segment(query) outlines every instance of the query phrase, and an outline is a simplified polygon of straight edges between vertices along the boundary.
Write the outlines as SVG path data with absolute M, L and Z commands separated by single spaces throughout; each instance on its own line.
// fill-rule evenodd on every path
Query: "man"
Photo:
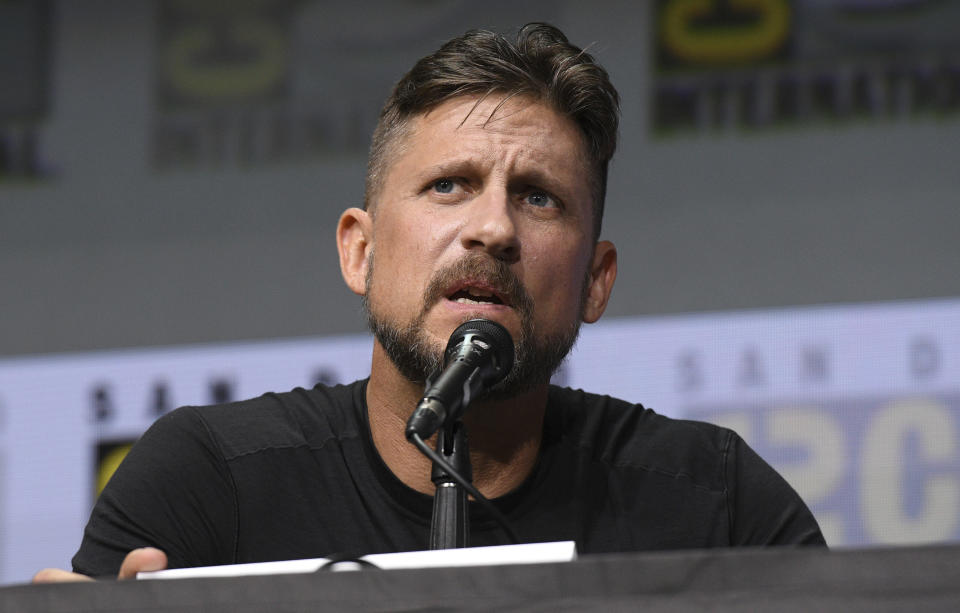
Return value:
M 362 296 L 375 337 L 370 378 L 351 385 L 295 391 L 222 406 L 180 409 L 158 421 L 135 447 L 98 500 L 73 565 L 77 574 L 130 576 L 147 569 L 423 549 L 427 547 L 433 490 L 429 461 L 404 439 L 405 422 L 423 394 L 425 379 L 439 367 L 450 332 L 469 318 L 484 317 L 504 325 L 515 340 L 516 364 L 507 379 L 472 404 L 466 416 L 475 486 L 505 514 L 523 541 L 576 540 L 580 553 L 739 545 L 824 543 L 817 524 L 795 492 L 732 432 L 705 424 L 670 420 L 619 400 L 548 386 L 549 379 L 575 341 L 581 321 L 591 323 L 603 315 L 617 274 L 616 249 L 599 238 L 608 164 L 615 147 L 619 99 L 604 70 L 550 25 L 530 24 L 521 30 L 514 44 L 490 32 L 470 31 L 422 60 L 399 82 L 381 114 L 370 154 L 364 209 L 349 208 L 339 219 L 337 240 L 343 277 L 351 290 Z M 505 543 L 503 532 L 479 509 L 472 509 L 471 545 Z M 47 570 L 37 580 L 76 577 L 63 571 Z

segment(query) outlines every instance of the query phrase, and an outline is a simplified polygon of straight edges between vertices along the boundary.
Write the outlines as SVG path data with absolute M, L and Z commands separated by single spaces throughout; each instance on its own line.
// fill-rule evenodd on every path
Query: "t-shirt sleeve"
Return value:
M 137 547 L 154 546 L 166 552 L 170 568 L 221 564 L 233 562 L 236 537 L 236 495 L 229 469 L 206 424 L 195 408 L 185 407 L 160 418 L 133 447 L 99 496 L 85 530 L 80 548 L 72 560 L 74 571 L 92 576 L 115 576 L 126 554 Z
M 728 510 L 732 545 L 753 546 L 778 545 L 826 545 L 825 540 L 812 513 L 794 489 L 735 433 L 731 431 L 725 447 L 724 462 L 725 479 L 728 496 Z

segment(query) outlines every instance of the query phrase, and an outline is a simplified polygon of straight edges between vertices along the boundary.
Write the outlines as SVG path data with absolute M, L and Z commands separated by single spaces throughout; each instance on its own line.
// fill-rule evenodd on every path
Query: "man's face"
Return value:
M 475 97 L 455 98 L 412 120 L 372 208 L 372 238 L 364 290 L 370 323 L 379 341 L 400 371 L 411 381 L 421 381 L 439 365 L 450 333 L 464 321 L 481 316 L 506 326 L 517 344 L 517 364 L 505 387 L 516 392 L 527 384 L 545 382 L 572 346 L 582 319 L 593 321 L 600 315 L 584 305 L 590 295 L 592 263 L 595 259 L 589 167 L 580 133 L 571 121 L 543 105 L 525 98 L 513 98 L 494 111 L 503 97 L 493 95 L 479 102 Z

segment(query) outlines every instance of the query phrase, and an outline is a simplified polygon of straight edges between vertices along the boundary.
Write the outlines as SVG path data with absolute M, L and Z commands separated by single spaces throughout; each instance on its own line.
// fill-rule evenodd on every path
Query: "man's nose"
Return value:
M 517 260 L 520 255 L 520 245 L 515 217 L 517 213 L 512 204 L 509 194 L 502 190 L 489 189 L 472 202 L 467 213 L 468 217 L 461 233 L 461 240 L 464 248 L 470 250 L 483 250 L 498 259 L 509 263 Z

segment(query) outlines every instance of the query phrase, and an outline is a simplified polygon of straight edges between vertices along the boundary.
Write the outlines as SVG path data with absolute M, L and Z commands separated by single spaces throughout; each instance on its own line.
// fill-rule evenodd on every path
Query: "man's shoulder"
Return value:
M 358 428 L 358 402 L 362 399 L 365 381 L 357 381 L 350 384 L 329 386 L 320 384 L 310 389 L 298 388 L 285 392 L 270 392 L 250 399 L 205 406 L 188 406 L 179 408 L 163 419 L 184 429 L 203 430 L 216 444 L 226 459 L 273 447 L 321 446 L 329 439 L 356 436 Z
M 665 439 L 672 443 L 682 442 L 722 450 L 733 433 L 728 429 L 705 422 L 667 417 L 639 403 L 634 403 L 606 395 L 596 394 L 574 389 L 550 386 L 550 406 L 562 413 L 566 430 L 581 432 L 590 436 L 615 436 L 623 440 L 648 444 Z
M 710 423 L 667 417 L 641 405 L 616 398 L 567 388 L 550 387 L 550 407 L 562 416 L 562 435 L 567 444 L 574 445 L 594 459 L 624 469 L 633 468 L 676 476 L 693 476 L 705 486 L 712 488 L 722 486 L 722 472 L 725 457 L 738 436 L 730 430 Z

